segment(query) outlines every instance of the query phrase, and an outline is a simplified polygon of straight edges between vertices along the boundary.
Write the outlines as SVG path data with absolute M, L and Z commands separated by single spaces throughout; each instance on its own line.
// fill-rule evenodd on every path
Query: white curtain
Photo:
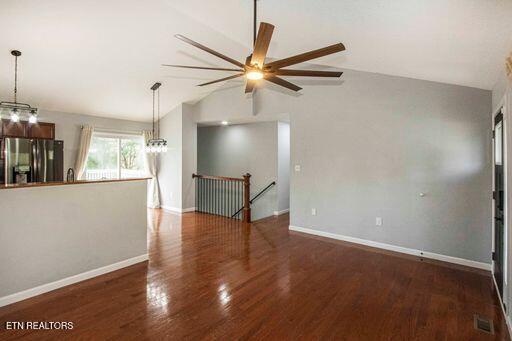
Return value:
M 147 174 L 151 178 L 148 182 L 148 189 L 147 206 L 150 208 L 160 208 L 159 189 L 157 175 L 156 158 L 156 154 L 144 152 L 145 154 L 145 166 Z M 143 131 L 144 142 L 144 146 L 146 146 L 148 141 L 153 137 L 152 131 Z
M 86 164 L 92 137 L 93 133 L 93 127 L 89 126 L 83 126 L 82 129 L 80 139 L 80 143 L 76 159 L 75 165 L 76 179 L 80 180 L 84 178 L 83 177 L 85 172 Z

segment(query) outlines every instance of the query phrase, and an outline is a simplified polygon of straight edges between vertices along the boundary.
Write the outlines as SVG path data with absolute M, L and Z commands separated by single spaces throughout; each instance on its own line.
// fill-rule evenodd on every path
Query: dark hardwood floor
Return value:
M 96 340 L 113 339 L 131 340 L 152 339 L 217 339 L 226 340 L 250 338 L 271 340 L 324 339 L 353 340 L 508 340 L 508 332 L 494 292 L 490 275 L 479 271 L 363 247 L 347 243 L 312 237 L 288 231 L 288 216 L 267 219 L 248 225 L 225 218 L 193 213 L 177 216 L 156 210 L 150 213 L 149 245 L 150 261 L 70 286 L 0 309 L 0 339 Z M 4 329 L 5 321 L 73 321 L 74 329 L 70 331 L 13 331 Z M 493 319 L 495 327 L 495 336 L 473 329 L 474 313 Z

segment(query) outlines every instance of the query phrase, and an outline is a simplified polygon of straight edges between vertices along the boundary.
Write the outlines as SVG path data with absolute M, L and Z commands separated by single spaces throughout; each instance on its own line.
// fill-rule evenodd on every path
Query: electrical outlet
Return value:
M 311 215 L 316 216 L 317 212 L 316 208 L 312 208 L 311 211 Z
M 376 226 L 381 226 L 383 225 L 383 221 L 381 217 L 376 217 Z
M 294 169 L 296 173 L 297 172 L 300 172 L 301 170 L 301 166 L 299 165 L 295 165 Z

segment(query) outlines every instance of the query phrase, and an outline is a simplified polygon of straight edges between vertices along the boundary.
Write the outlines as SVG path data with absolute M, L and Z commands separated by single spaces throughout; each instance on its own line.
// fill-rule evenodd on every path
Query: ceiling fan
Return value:
M 194 69 L 212 70 L 236 72 L 236 74 L 223 78 L 197 85 L 204 86 L 244 76 L 246 77 L 245 93 L 250 93 L 253 91 L 257 81 L 263 79 L 294 91 L 300 91 L 302 88 L 278 76 L 334 77 L 340 77 L 343 72 L 333 71 L 300 70 L 286 69 L 283 68 L 335 53 L 340 52 L 345 50 L 345 46 L 341 43 L 336 44 L 290 57 L 265 63 L 267 53 L 270 43 L 274 28 L 272 24 L 261 22 L 256 37 L 256 21 L 257 0 L 254 0 L 254 31 L 253 35 L 254 45 L 253 53 L 247 57 L 245 63 L 240 62 L 179 34 L 175 35 L 175 37 L 185 42 L 239 67 L 237 68 L 224 68 L 178 65 L 162 64 L 165 66 Z

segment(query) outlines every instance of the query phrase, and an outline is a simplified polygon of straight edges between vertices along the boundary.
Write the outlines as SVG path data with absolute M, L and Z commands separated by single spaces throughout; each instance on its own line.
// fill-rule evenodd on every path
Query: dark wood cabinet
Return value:
M 27 135 L 29 138 L 48 139 L 54 139 L 55 137 L 55 124 L 51 123 L 47 123 L 41 122 L 40 123 L 32 124 L 29 123 L 27 127 Z
M 45 139 L 55 139 L 55 123 L 50 123 L 40 122 L 33 124 L 31 124 L 26 121 L 15 122 L 17 123 L 12 122 L 8 119 L 3 119 L 0 134 L 0 138 L 7 137 L 32 138 Z
M 3 138 L 6 137 L 29 138 L 42 139 L 55 139 L 55 124 L 53 123 L 37 122 L 39 123 L 31 124 L 26 121 L 21 121 L 15 123 L 8 119 L 2 119 L 0 127 L 0 160 L 4 160 L 3 143 Z
M 18 122 L 14 123 L 7 119 L 2 119 L 2 137 L 27 137 L 27 122 L 23 121 Z

